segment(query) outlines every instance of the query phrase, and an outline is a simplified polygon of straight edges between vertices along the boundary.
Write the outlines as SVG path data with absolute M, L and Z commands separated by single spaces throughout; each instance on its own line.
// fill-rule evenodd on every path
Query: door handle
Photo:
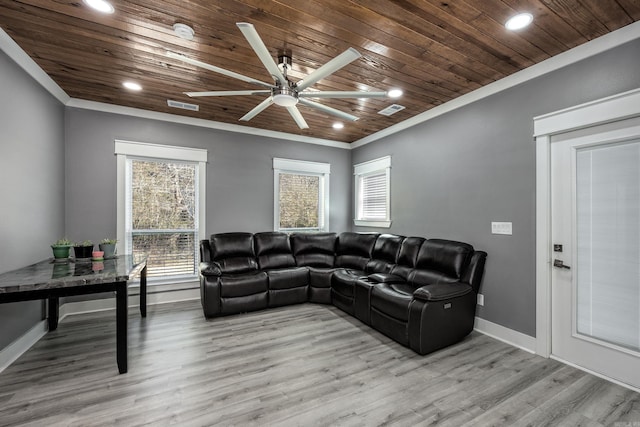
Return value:
M 570 266 L 566 265 L 565 265 L 563 261 L 558 259 L 554 259 L 553 264 L 554 267 L 566 269 L 570 270 Z

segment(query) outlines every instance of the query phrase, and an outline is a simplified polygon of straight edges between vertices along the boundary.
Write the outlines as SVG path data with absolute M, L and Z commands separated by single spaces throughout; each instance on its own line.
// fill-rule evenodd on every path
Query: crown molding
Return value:
M 263 137 L 313 144 L 336 148 L 347 149 L 351 149 L 351 145 L 348 143 L 298 135 L 282 132 L 266 130 L 208 120 L 189 117 L 147 110 L 73 98 L 66 103 L 67 107 L 97 111 L 155 120 L 201 127 L 237 133 L 241 133 Z
M 593 56 L 634 40 L 640 38 L 640 20 L 622 28 L 585 43 L 518 72 L 475 90 L 390 127 L 358 140 L 351 144 L 351 148 L 354 149 L 407 129 L 500 92 Z

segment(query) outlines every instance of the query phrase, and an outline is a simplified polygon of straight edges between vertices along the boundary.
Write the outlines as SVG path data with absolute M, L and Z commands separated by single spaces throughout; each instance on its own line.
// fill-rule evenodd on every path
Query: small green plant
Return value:
M 62 237 L 64 238 L 58 239 L 54 244 L 53 242 L 52 246 L 60 247 L 58 246 L 72 246 L 75 244 L 67 238 L 66 237 Z
M 93 246 L 93 242 L 90 240 L 86 240 L 80 243 L 76 243 L 75 246 Z
M 117 243 L 117 239 L 105 238 L 103 239 L 102 239 L 100 243 L 103 244 L 115 244 Z

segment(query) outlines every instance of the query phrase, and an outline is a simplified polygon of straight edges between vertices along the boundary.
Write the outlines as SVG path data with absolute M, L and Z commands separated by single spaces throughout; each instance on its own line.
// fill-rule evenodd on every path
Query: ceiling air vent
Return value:
M 401 105 L 397 104 L 393 104 L 378 112 L 378 114 L 384 115 L 386 116 L 390 116 L 404 109 L 405 109 L 405 107 Z
M 199 111 L 199 105 L 186 103 L 178 101 L 172 100 L 167 100 L 167 102 L 168 106 L 192 111 Z

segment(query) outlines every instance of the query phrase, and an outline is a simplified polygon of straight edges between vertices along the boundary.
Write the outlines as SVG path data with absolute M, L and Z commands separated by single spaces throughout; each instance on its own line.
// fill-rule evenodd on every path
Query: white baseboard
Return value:
M 60 308 L 60 322 L 67 316 L 109 310 L 115 310 L 116 306 L 115 298 L 104 298 L 91 300 L 70 302 L 63 304 Z M 169 292 L 147 293 L 147 305 L 152 305 L 172 303 L 189 300 L 195 300 L 200 298 L 199 288 L 185 289 Z M 128 295 L 128 305 L 131 309 L 139 307 L 139 294 Z
M 46 319 L 39 322 L 19 338 L 0 351 L 0 372 L 4 371 L 9 366 L 48 332 L 48 323 Z
M 0 351 L 0 373 L 4 370 L 42 338 L 48 332 L 48 323 L 46 319 L 39 322 L 22 336 Z M 115 310 L 115 298 L 98 299 L 65 303 L 61 305 L 59 310 L 59 321 L 61 321 L 67 316 L 109 310 Z M 169 292 L 147 293 L 147 305 L 165 304 L 189 300 L 200 299 L 199 288 L 193 289 L 183 289 Z M 139 307 L 139 295 L 129 295 L 129 307 Z
M 478 317 L 475 318 L 474 330 L 498 340 L 499 340 L 533 354 L 536 354 L 536 338 L 486 320 Z

